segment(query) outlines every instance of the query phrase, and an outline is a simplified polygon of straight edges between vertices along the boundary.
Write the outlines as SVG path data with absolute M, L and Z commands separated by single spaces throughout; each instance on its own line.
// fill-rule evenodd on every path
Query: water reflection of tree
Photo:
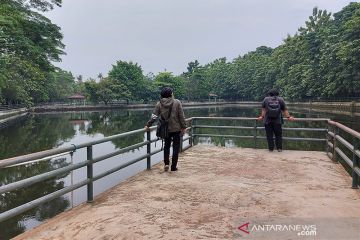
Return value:
M 124 110 L 120 111 L 108 113 L 102 113 L 92 114 L 90 118 L 91 122 L 90 126 L 87 129 L 86 134 L 92 134 L 100 133 L 105 136 L 109 136 L 126 132 L 138 129 L 143 128 L 145 124 L 148 119 L 149 111 L 128 111 Z M 138 143 L 144 141 L 144 133 L 139 133 L 141 134 L 136 134 L 126 137 L 112 141 L 117 148 L 121 148 Z
M 4 222 L 0 223 L 1 234 L 0 235 L 0 239 L 7 239 L 15 236 L 25 231 L 25 227 L 22 223 L 22 221 L 30 218 L 34 218 L 39 221 L 52 217 L 68 208 L 70 204 L 66 198 L 60 197 L 31 210 L 10 219 Z M 33 185 L 11 192 L 0 195 L 0 212 L 3 212 L 21 205 L 48 194 L 64 188 L 64 182 L 59 179 L 66 177 L 66 173 L 65 175 L 50 179 L 46 181 L 37 183 Z M 0 184 L 2 185 L 23 179 L 59 168 L 67 166 L 66 157 L 55 161 L 46 161 L 35 163 L 29 166 L 19 166 L 1 170 L 0 173 Z
M 68 121 L 68 115 L 56 115 L 53 117 L 42 115 L 33 115 L 33 116 L 18 122 L 11 126 L 4 129 L 2 129 L 0 137 L 0 159 L 21 155 L 53 148 L 58 146 L 75 135 L 75 131 L 72 125 Z

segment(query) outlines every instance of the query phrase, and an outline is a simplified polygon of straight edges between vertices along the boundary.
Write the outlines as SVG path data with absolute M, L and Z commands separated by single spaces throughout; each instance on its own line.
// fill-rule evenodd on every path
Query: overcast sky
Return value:
M 202 64 L 208 63 L 218 58 L 225 57 L 229 60 L 253 50 L 262 45 L 276 47 L 282 43 L 287 34 L 293 35 L 305 22 L 312 13 L 312 9 L 316 6 L 334 13 L 339 11 L 351 1 L 345 0 L 102 0 L 63 0 L 63 6 L 45 14 L 61 28 L 64 36 L 63 42 L 66 46 L 65 51 L 68 54 L 62 57 L 63 61 L 56 65 L 77 75 L 81 74 L 86 78 L 91 77 L 95 78 L 101 72 L 105 77 L 117 60 L 130 61 L 136 62 L 141 65 L 145 75 L 149 72 L 157 73 L 166 70 L 178 74 L 186 71 L 187 63 L 196 59 Z

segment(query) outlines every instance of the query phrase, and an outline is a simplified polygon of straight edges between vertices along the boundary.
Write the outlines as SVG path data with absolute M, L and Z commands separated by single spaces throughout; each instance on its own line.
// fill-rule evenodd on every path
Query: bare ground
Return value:
M 186 151 L 179 159 L 179 172 L 163 172 L 161 164 L 155 165 L 151 171 L 145 171 L 129 179 L 97 197 L 92 204 L 83 204 L 57 216 L 36 228 L 16 237 L 16 239 L 360 239 L 360 192 L 351 188 L 351 179 L 340 164 L 334 164 L 323 152 L 289 151 L 269 153 L 265 150 L 217 147 L 198 145 Z M 316 225 L 316 237 L 298 236 L 296 231 L 280 231 L 257 232 L 250 228 L 256 224 L 278 224 Z M 249 222 L 248 234 L 238 229 L 240 225 Z

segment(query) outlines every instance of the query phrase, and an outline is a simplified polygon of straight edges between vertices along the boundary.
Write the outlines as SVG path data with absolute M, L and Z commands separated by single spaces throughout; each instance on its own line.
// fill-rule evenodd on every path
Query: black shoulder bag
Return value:
M 161 139 L 165 139 L 165 138 L 169 137 L 169 130 L 168 132 L 169 121 L 172 109 L 173 103 L 170 106 L 167 119 L 164 119 L 161 114 L 157 126 L 156 136 Z

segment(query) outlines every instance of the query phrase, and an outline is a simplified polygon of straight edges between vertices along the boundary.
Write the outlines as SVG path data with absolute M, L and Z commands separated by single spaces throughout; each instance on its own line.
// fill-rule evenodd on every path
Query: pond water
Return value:
M 142 128 L 150 116 L 152 109 L 144 109 L 140 110 L 120 110 L 97 112 L 83 112 L 40 114 L 33 114 L 7 127 L 0 130 L 0 159 L 7 158 L 44 150 L 92 141 L 108 136 Z M 63 211 L 86 201 L 86 187 L 81 188 L 0 224 L 0 239 L 8 239 L 36 226 L 46 219 L 50 218 Z M 45 182 L 39 183 L 11 193 L 1 194 L 0 199 L 0 213 L 45 195 L 86 179 L 86 167 L 84 167 Z M 42 161 L 31 164 L 13 167 L 0 170 L 0 185 L 3 185 L 75 163 L 81 162 L 86 159 L 86 149 L 81 149 L 72 154 L 67 154 L 54 158 L 49 161 Z M 185 108 L 185 117 L 206 116 L 254 117 L 259 115 L 260 109 L 252 107 L 246 107 L 234 105 Z M 125 179 L 141 171 L 146 169 L 146 159 L 101 179 L 94 183 L 94 196 L 116 185 Z M 290 113 L 296 117 L 324 117 L 336 120 L 358 131 L 360 130 L 360 117 L 353 115 L 322 113 L 305 109 L 293 109 Z M 97 157 L 121 148 L 141 142 L 145 140 L 145 134 L 139 134 L 93 146 L 93 156 Z M 94 176 L 135 158 L 146 153 L 146 146 L 98 163 L 94 164 Z M 225 139 L 218 137 L 201 137 L 196 139 L 196 143 L 218 145 L 248 147 L 254 147 L 254 141 L 243 139 Z M 285 141 L 284 149 L 317 150 L 324 151 L 324 143 L 310 143 L 294 141 Z M 240 130 L 198 129 L 197 133 L 205 134 L 240 135 L 252 135 L 252 131 Z M 196 123 L 207 125 L 254 126 L 255 121 L 244 121 L 240 123 L 236 121 L 204 121 Z M 297 132 L 298 133 L 284 132 L 284 136 L 324 138 L 323 133 Z M 327 127 L 322 123 L 300 123 L 294 122 L 286 123 L 284 127 Z M 152 164 L 162 161 L 162 152 L 152 156 Z M 256 147 L 265 148 L 267 143 L 263 140 L 259 140 Z M 153 149 L 161 149 L 161 142 L 151 144 Z M 264 131 L 259 131 L 259 136 L 264 136 Z

